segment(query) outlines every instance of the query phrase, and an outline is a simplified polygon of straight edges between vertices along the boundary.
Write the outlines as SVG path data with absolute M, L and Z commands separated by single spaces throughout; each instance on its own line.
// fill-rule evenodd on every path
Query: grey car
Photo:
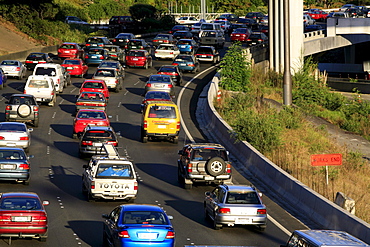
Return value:
M 5 121 L 9 121 L 24 122 L 24 123 L 28 122 L 33 123 L 34 127 L 38 127 L 39 123 L 39 106 L 37 103 L 36 99 L 33 95 L 27 94 L 14 94 L 10 96 L 10 99 L 6 102 L 5 113 Z
M 30 165 L 29 158 L 25 152 L 22 148 L 18 148 L 0 147 L 0 180 L 9 181 L 14 181 L 23 183 L 27 186 L 29 184 L 30 174 Z
M 0 147 L 18 147 L 22 148 L 27 152 L 28 152 L 31 142 L 31 134 L 30 134 L 33 130 L 32 128 L 28 129 L 26 125 L 24 123 L 14 122 L 0 122 Z
M 115 90 L 113 91 L 118 92 L 124 87 L 122 86 L 124 77 L 123 76 L 120 72 L 115 69 L 111 68 L 99 68 L 101 69 L 97 69 L 95 73 L 92 78 L 92 79 L 97 80 L 104 80 L 107 86 L 110 90 Z
M 238 225 L 253 225 L 258 227 L 262 231 L 266 230 L 267 216 L 266 206 L 262 203 L 261 196 L 254 187 L 245 185 L 224 185 L 226 184 L 217 186 L 212 192 L 205 192 L 204 207 L 205 216 L 211 219 L 215 230 L 221 229 L 223 225 L 231 226 Z
M 23 79 L 26 75 L 27 71 L 27 69 L 23 63 L 17 60 L 5 60 L 1 62 L 0 67 L 4 71 L 7 76 L 15 77 L 19 80 Z
M 104 60 L 98 65 L 97 69 L 108 68 L 112 68 L 121 73 L 124 78 L 125 76 L 125 69 L 119 61 L 115 60 Z
M 168 92 L 173 98 L 175 94 L 175 89 L 174 91 L 175 86 L 173 81 L 172 80 L 171 76 L 167 75 L 155 74 L 157 75 L 151 75 L 146 83 L 145 88 L 145 92 L 152 91 L 161 91 Z

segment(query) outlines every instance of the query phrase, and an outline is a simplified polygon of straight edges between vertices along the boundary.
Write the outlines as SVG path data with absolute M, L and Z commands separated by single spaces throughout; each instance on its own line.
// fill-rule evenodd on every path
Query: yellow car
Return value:
M 152 101 L 146 105 L 143 112 L 142 128 L 141 133 L 141 138 L 143 143 L 147 142 L 149 137 L 152 138 L 163 138 L 172 140 L 174 144 L 178 144 L 178 137 L 180 129 L 180 118 L 178 109 L 177 105 L 173 102 L 169 101 Z

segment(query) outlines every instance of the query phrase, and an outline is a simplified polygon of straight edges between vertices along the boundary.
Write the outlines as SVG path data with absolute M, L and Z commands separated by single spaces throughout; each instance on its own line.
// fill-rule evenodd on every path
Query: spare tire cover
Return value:
M 32 113 L 31 106 L 30 106 L 26 104 L 22 104 L 18 107 L 17 111 L 18 115 L 23 118 L 27 117 Z
M 225 171 L 226 167 L 226 163 L 225 162 L 222 158 L 218 157 L 214 157 L 207 161 L 206 166 L 206 170 L 209 175 L 214 176 L 222 175 Z

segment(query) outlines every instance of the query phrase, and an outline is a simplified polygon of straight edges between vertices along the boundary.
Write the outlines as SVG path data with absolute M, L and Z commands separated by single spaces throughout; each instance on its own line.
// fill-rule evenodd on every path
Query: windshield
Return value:
M 105 164 L 100 164 L 97 170 L 97 178 L 110 178 L 112 177 L 126 179 L 130 179 L 134 178 L 131 168 L 131 166 L 126 164 L 107 164 L 103 163 Z

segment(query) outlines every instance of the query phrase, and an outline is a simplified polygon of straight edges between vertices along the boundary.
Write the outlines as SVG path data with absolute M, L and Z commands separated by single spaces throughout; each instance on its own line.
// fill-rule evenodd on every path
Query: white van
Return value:
M 54 83 L 52 79 L 48 76 L 38 76 L 30 75 L 27 80 L 24 89 L 24 94 L 28 94 L 33 95 L 36 99 L 37 102 L 43 102 L 48 103 L 49 106 L 54 106 L 56 101 L 56 91 Z
M 65 81 L 64 72 L 62 66 L 59 64 L 48 63 L 44 64 L 39 64 L 34 68 L 33 75 L 45 76 L 49 76 L 53 81 L 55 85 L 56 91 L 58 93 L 62 93 L 65 86 L 66 87 L 67 86 Z
M 329 230 L 295 230 L 292 234 L 288 241 L 285 245 L 281 245 L 281 247 L 369 247 L 370 245 L 366 244 L 366 243 L 343 231 Z
M 202 23 L 200 27 L 200 34 L 201 36 L 201 32 L 207 30 L 215 30 L 221 32 L 223 35 L 224 33 L 224 31 L 222 27 L 221 28 L 221 24 L 217 23 Z

